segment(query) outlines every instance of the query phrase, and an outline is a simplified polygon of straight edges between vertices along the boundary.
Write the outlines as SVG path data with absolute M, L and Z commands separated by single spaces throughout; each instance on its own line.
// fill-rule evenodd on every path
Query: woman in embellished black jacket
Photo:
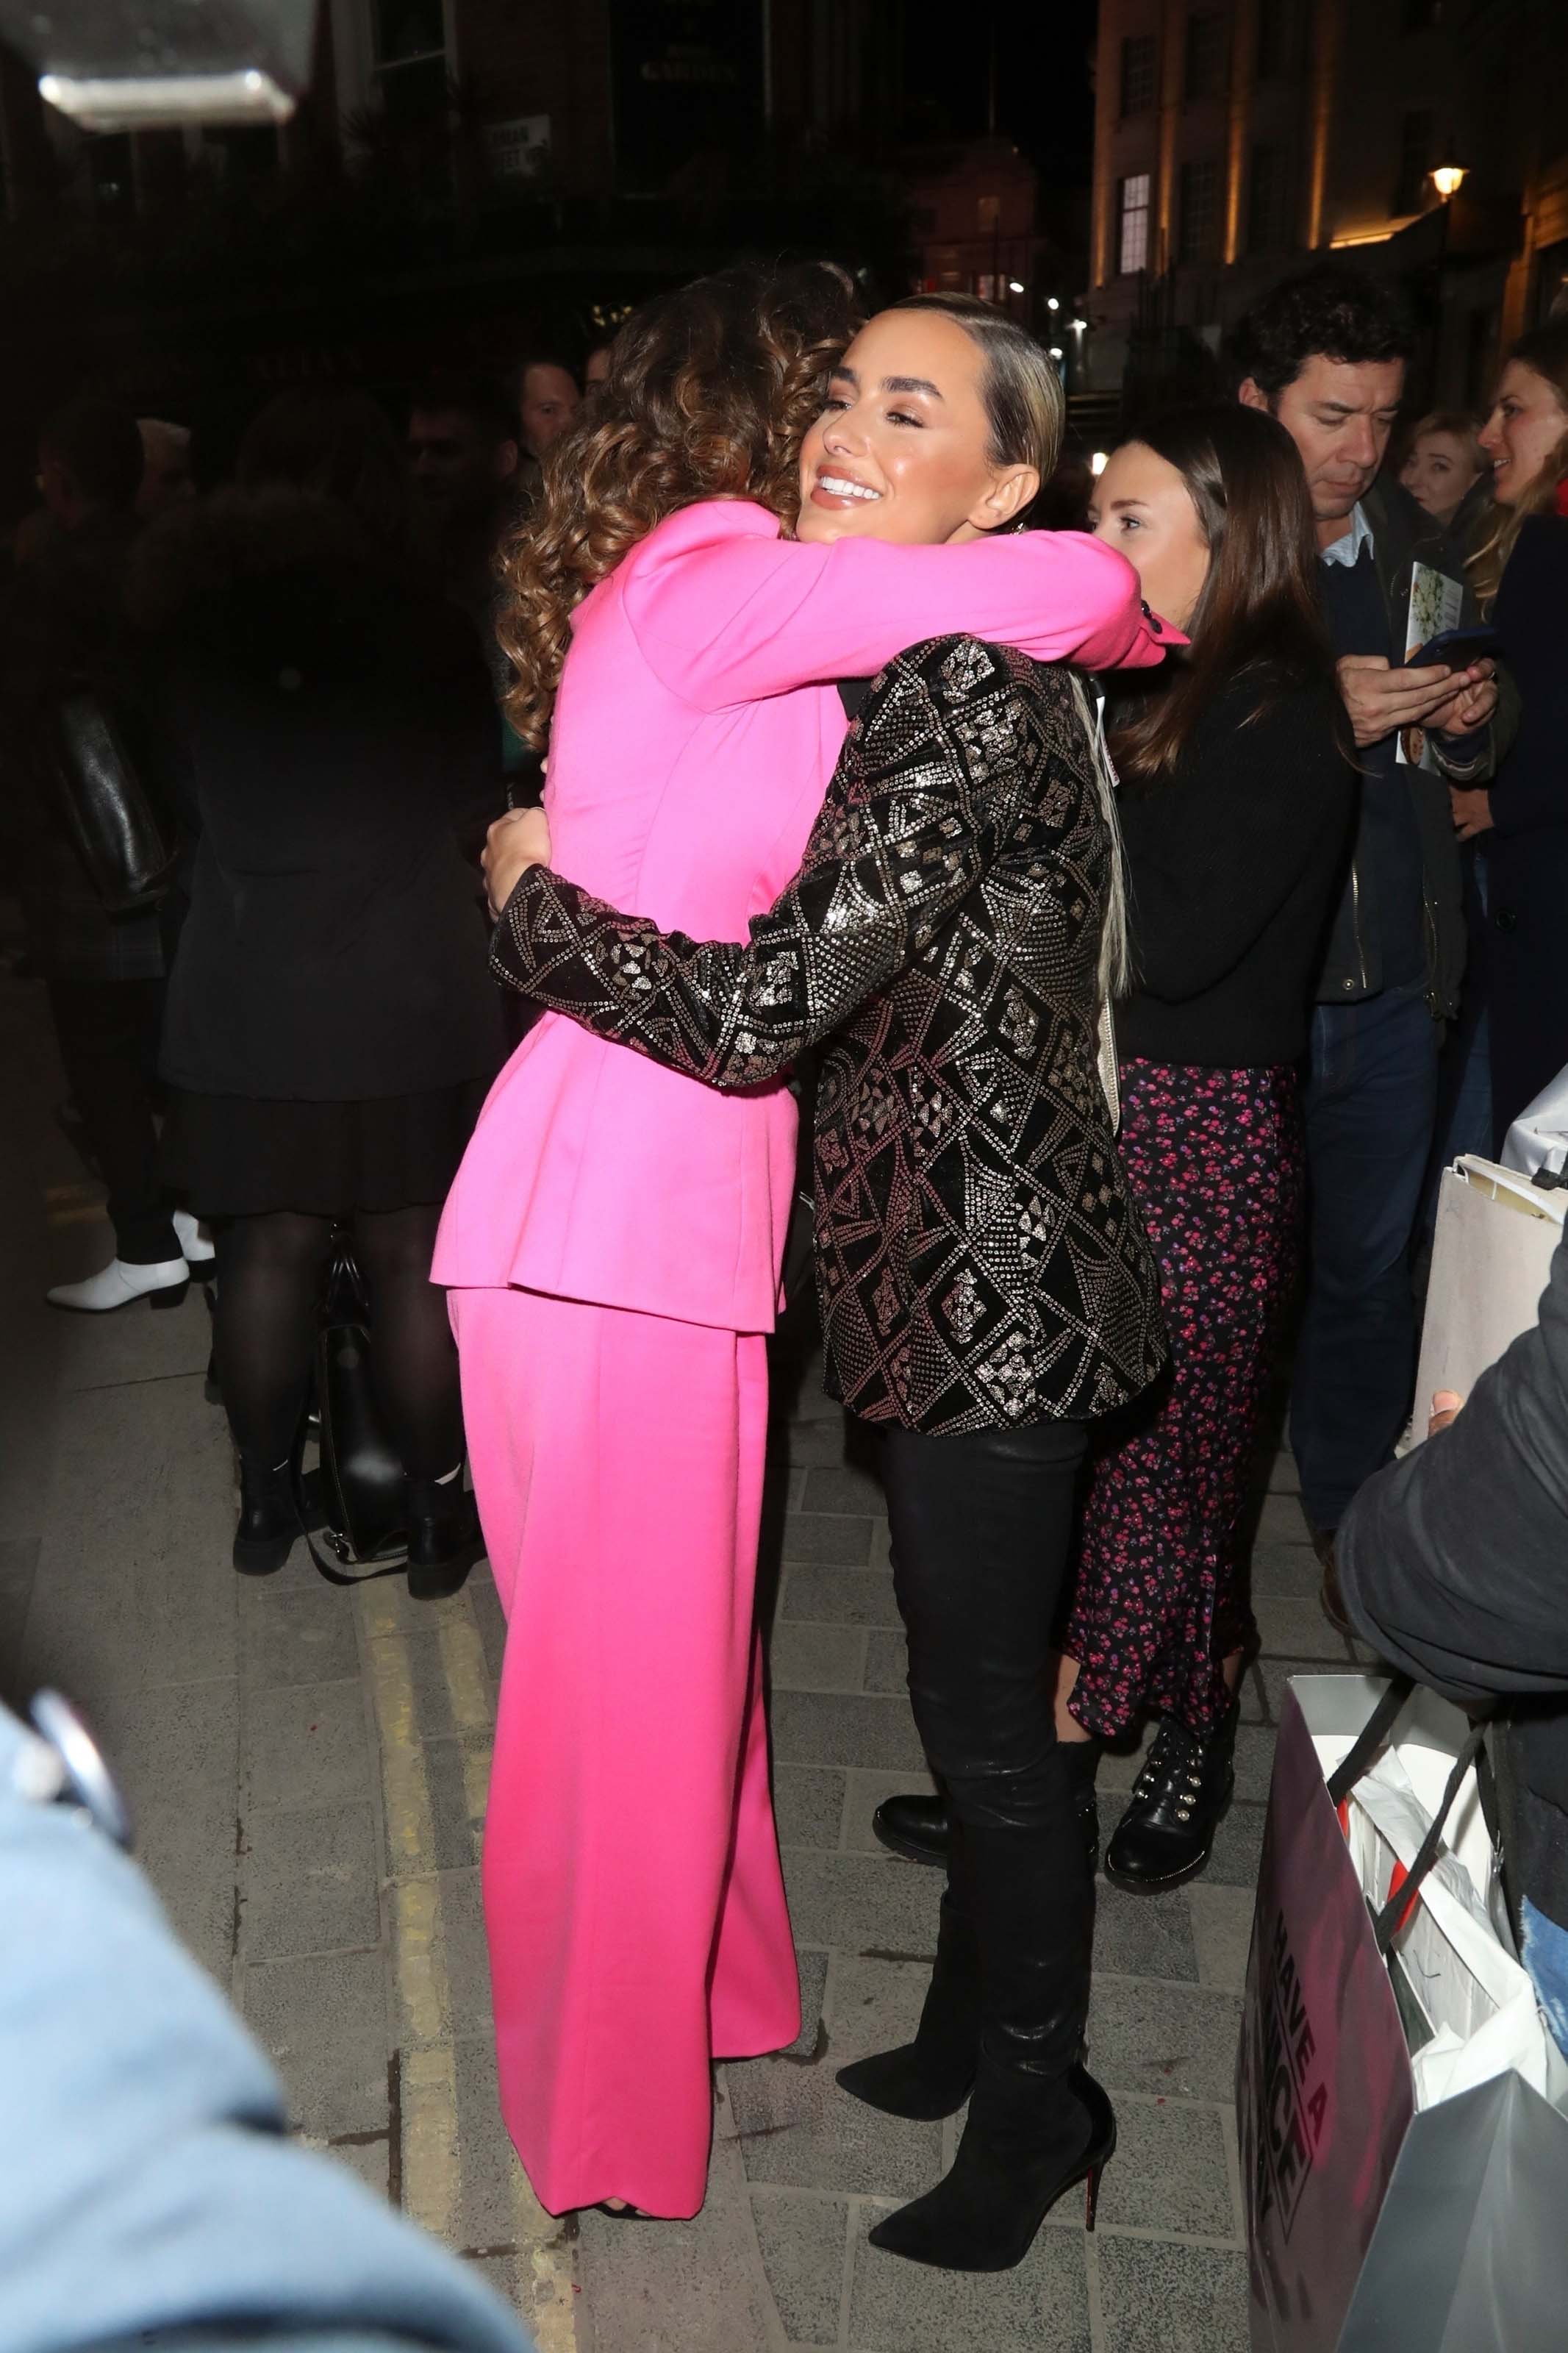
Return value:
M 956 2165 L 938 2188 L 876 2227 L 876 2242 L 942 2267 L 994 2270 L 1020 2261 L 1050 2204 L 1074 2180 L 1097 2178 L 1115 2139 L 1109 2102 L 1079 2064 L 1089 1984 L 1093 1882 L 1083 1822 L 1083 1748 L 1056 1743 L 1048 1694 L 1049 1636 L 1069 1549 L 1075 1480 L 1093 1420 L 1148 1386 L 1164 1360 L 1155 1267 L 1123 1182 L 1096 1057 L 1099 1011 L 1119 949 L 1117 859 L 1108 778 L 1079 682 L 962 637 L 910 649 L 874 682 L 850 733 L 799 876 L 743 945 L 693 943 L 606 906 L 537 864 L 510 887 L 521 855 L 543 847 L 537 812 L 492 836 L 491 896 L 510 892 L 491 951 L 496 972 L 537 1000 L 706 1083 L 739 1089 L 777 1076 L 810 1043 L 827 1040 L 816 1103 L 817 1261 L 831 1385 L 850 1409 L 881 1428 L 898 1597 L 909 1634 L 910 1697 L 931 1762 L 948 1786 L 956 1827 L 935 1972 L 916 2042 L 843 2070 L 844 2087 L 889 2113 L 933 2119 L 974 2096 Z M 853 387 L 840 435 L 853 462 L 868 396 Z M 1013 383 L 1044 363 L 1021 336 Z M 1060 396 L 1041 386 L 1055 444 Z

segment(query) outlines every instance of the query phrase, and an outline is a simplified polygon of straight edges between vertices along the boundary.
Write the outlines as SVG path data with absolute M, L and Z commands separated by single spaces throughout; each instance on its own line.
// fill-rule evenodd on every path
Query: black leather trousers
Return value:
M 953 1831 L 951 1896 L 976 1936 L 982 1986 L 984 2064 L 989 2073 L 1055 2081 L 1079 2059 L 1088 2003 L 1092 1932 L 1092 1870 L 1084 1820 L 1097 1752 L 1091 1744 L 1056 1741 L 1051 1689 L 1052 1634 L 1070 1553 L 1077 1476 L 1088 1442 L 1084 1424 L 1058 1421 L 942 1438 L 895 1429 L 885 1435 L 883 1461 L 896 1590 L 909 1641 L 909 1679 L 913 1713 L 931 1767 L 947 1789 Z
M 947 1786 L 953 1817 L 973 1826 L 1024 1827 L 1049 1817 L 1058 1802 L 1060 1778 L 1050 1690 L 1050 1651 L 1073 1530 L 1077 1475 L 1087 1447 L 1087 1425 L 1071 1421 L 1047 1422 L 941 1438 L 893 1428 L 885 1437 L 883 1460 L 897 1598 L 908 1633 L 910 1690 L 916 1721 L 933 1770 Z

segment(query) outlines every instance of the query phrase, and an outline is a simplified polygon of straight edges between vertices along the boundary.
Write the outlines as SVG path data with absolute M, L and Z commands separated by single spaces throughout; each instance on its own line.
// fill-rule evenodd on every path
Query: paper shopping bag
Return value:
M 1406 2134 L 1339 2341 L 1338 2353 L 1528 2353 L 1562 2344 L 1568 2334 L 1568 2119 L 1511 2070 L 1416 2116 Z
M 1291 1695 L 1279 1733 L 1258 1888 L 1238 2059 L 1237 2116 L 1249 2261 L 1252 2353 L 1333 2353 L 1415 2105 L 1406 2044 L 1389 1974 L 1376 1946 L 1362 1889 L 1301 1708 Z M 1383 1688 L 1357 1677 L 1358 1729 Z
M 1568 2068 L 1542 2021 L 1531 1983 L 1492 1920 L 1497 1861 L 1474 1767 L 1482 1734 L 1436 1696 L 1369 1676 L 1294 1678 L 1277 1750 L 1248 1976 L 1237 2093 L 1250 2262 L 1254 2353 L 1331 2353 L 1364 2283 L 1370 2295 L 1381 2275 L 1366 2268 L 1429 2227 L 1426 2208 L 1394 2186 L 1415 2134 L 1444 2146 L 1456 2099 L 1513 2073 L 1536 2092 L 1562 2127 L 1563 2189 L 1568 2195 L 1568 2124 L 1553 2108 L 1568 2103 Z M 1427 2353 L 1415 2335 L 1377 2340 L 1404 2353 Z
M 1479 1375 L 1500 1357 L 1517 1336 L 1535 1325 L 1554 1250 L 1563 1235 L 1568 1192 L 1542 1190 L 1514 1171 L 1467 1155 L 1443 1173 L 1415 1394 L 1413 1441 L 1418 1444 L 1426 1435 L 1432 1395 L 1444 1388 L 1468 1397 Z

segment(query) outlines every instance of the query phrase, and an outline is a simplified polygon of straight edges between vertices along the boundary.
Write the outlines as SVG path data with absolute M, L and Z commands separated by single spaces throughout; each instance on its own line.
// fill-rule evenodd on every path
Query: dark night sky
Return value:
M 935 134 L 967 136 L 985 131 L 993 35 L 995 47 L 998 125 L 1037 165 L 1047 180 L 1087 182 L 1092 153 L 1092 101 L 1089 73 L 1096 16 L 1095 0 L 903 0 L 904 39 L 903 82 L 910 102 L 912 132 L 924 126 Z

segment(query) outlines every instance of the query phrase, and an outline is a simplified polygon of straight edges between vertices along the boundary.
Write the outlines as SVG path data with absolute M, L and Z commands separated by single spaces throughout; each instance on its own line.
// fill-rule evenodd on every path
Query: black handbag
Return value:
M 319 1428 L 320 1469 L 313 1485 L 326 1542 L 340 1563 L 369 1574 L 393 1573 L 405 1560 L 406 1491 L 404 1466 L 382 1423 L 372 1384 L 371 1356 L 374 1341 L 360 1274 L 345 1238 L 338 1236 L 322 1298 L 316 1347 L 315 1385 Z M 334 1584 L 363 1581 L 334 1568 L 311 1541 L 310 1549 L 319 1571 Z
M 49 707 L 45 730 L 46 751 L 57 800 L 69 836 L 106 913 L 118 915 L 154 909 L 167 888 L 177 862 L 177 847 L 159 819 L 114 722 L 97 694 L 84 684 L 66 691 Z

